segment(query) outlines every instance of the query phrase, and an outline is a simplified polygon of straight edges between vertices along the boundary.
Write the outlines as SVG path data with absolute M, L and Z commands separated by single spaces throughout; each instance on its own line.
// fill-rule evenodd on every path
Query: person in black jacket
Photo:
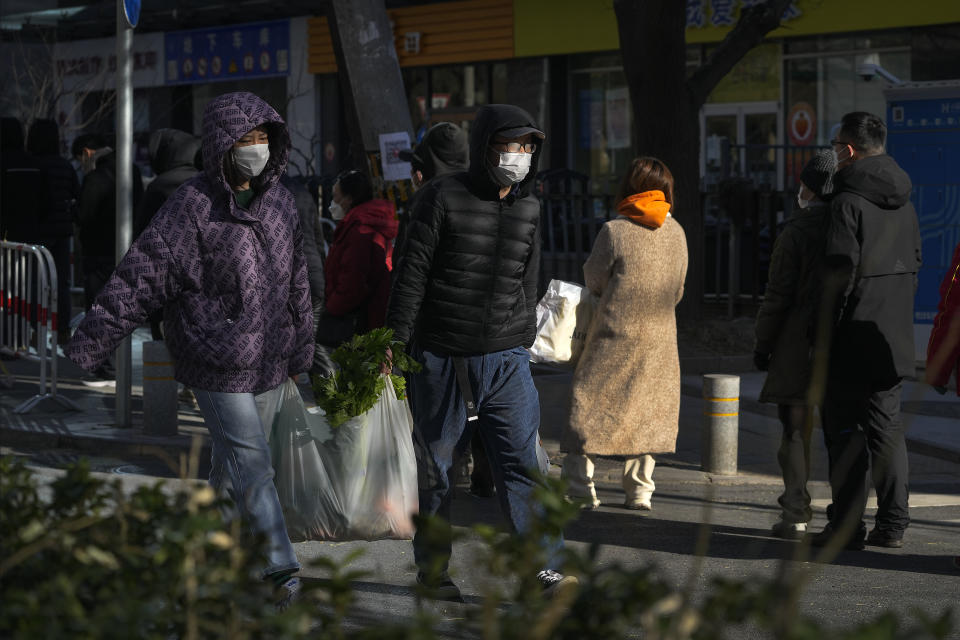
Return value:
M 478 110 L 470 138 L 470 170 L 439 178 L 428 184 L 411 214 L 405 250 L 400 259 L 388 309 L 387 324 L 424 368 L 411 377 L 410 392 L 420 483 L 420 515 L 438 515 L 447 520 L 458 459 L 469 445 L 472 428 L 478 429 L 494 462 L 495 482 L 503 511 L 515 531 L 529 531 L 534 515 L 531 499 L 535 482 L 529 471 L 538 467 L 536 447 L 540 416 L 538 395 L 532 379 L 527 349 L 537 333 L 535 312 L 540 251 L 540 203 L 531 190 L 544 135 L 525 111 L 512 105 L 485 105 Z M 418 529 L 413 542 L 418 582 L 434 587 L 437 597 L 459 600 L 460 592 L 449 576 L 450 541 L 428 543 Z M 547 594 L 576 583 L 576 579 L 558 573 L 563 538 L 558 534 L 544 541 L 545 568 L 536 575 Z
M 30 126 L 27 142 L 27 149 L 34 156 L 40 167 L 45 185 L 41 200 L 40 225 L 40 242 L 51 252 L 57 272 L 57 322 L 58 341 L 63 345 L 70 338 L 69 323 L 72 313 L 70 289 L 70 243 L 73 236 L 73 220 L 80 188 L 76 173 L 70 162 L 61 155 L 59 128 L 54 119 L 37 119 Z
M 200 139 L 187 132 L 170 128 L 161 128 L 151 133 L 148 143 L 148 150 L 151 168 L 156 176 L 147 187 L 134 214 L 133 229 L 133 238 L 137 238 L 166 201 L 177 189 L 180 185 L 199 173 L 194 166 L 194 158 L 200 148 Z M 163 312 L 159 310 L 149 317 L 153 340 L 163 340 L 163 334 L 161 327 Z
M 884 150 L 886 127 L 879 117 L 862 111 L 845 114 L 837 138 L 831 142 L 840 159 L 826 249 L 826 289 L 834 295 L 836 319 L 830 357 L 830 368 L 823 413 L 825 438 L 828 448 L 833 505 L 828 526 L 811 540 L 814 545 L 839 544 L 849 549 L 863 549 L 865 538 L 868 544 L 893 548 L 902 546 L 904 532 L 909 523 L 908 500 L 908 468 L 904 429 L 900 414 L 902 379 L 915 374 L 913 304 L 921 258 L 921 242 L 917 215 L 909 199 L 912 185 L 909 177 Z M 875 526 L 867 537 L 863 519 L 868 490 L 867 471 L 871 473 L 878 500 Z
M 837 168 L 837 155 L 831 149 L 815 155 L 801 171 L 797 209 L 776 239 L 772 253 L 764 299 L 757 317 L 754 361 L 759 370 L 769 371 L 758 400 L 776 404 L 783 430 L 777 457 L 782 473 L 784 490 L 778 501 L 781 507 L 781 518 L 772 526 L 772 533 L 780 538 L 793 539 L 801 537 L 812 516 L 811 500 L 807 487 L 810 463 L 810 445 L 814 419 L 814 407 L 821 405 L 821 398 L 811 396 L 811 381 L 814 369 L 813 354 L 822 284 L 822 272 L 834 174 Z
M 90 309 L 97 295 L 109 278 L 116 264 L 115 252 L 116 220 L 116 154 L 100 134 L 83 134 L 75 139 L 71 148 L 74 158 L 80 162 L 84 175 L 76 216 L 82 259 L 82 268 L 86 309 Z M 114 384 L 115 375 L 112 364 L 108 362 L 93 374 L 92 378 L 83 381 L 90 386 L 108 386 Z M 137 211 L 143 190 L 139 169 L 133 166 L 132 210 Z
M 18 119 L 6 117 L 0 120 L 0 238 L 10 241 L 28 243 L 36 243 L 40 241 L 39 206 L 39 197 L 44 191 L 41 169 L 36 159 L 25 151 L 23 128 Z

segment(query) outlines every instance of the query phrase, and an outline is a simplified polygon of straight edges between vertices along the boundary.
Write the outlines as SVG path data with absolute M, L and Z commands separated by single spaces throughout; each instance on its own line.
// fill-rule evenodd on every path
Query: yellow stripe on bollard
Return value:
M 734 397 L 736 398 L 706 398 L 706 400 L 716 402 L 728 402 L 739 401 L 739 398 Z
M 740 415 L 737 412 L 733 413 L 713 413 L 705 412 L 704 415 L 715 417 L 732 417 Z

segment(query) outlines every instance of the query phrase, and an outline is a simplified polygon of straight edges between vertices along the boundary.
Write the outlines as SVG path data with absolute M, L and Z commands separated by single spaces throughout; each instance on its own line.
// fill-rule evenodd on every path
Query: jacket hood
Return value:
M 388 200 L 374 199 L 353 207 L 345 216 L 342 223 L 343 228 L 355 225 L 364 225 L 372 228 L 388 239 L 397 237 L 399 224 L 396 216 L 394 204 Z
M 885 154 L 865 157 L 839 170 L 836 176 L 838 186 L 835 192 L 851 192 L 861 196 L 882 209 L 897 209 L 908 203 L 913 184 L 909 177 L 897 164 L 891 156 Z
M 664 193 L 658 189 L 635 194 L 624 199 L 618 204 L 618 213 L 643 226 L 653 229 L 657 229 L 661 227 L 669 214 L 671 206 L 665 199 Z
M 180 167 L 194 168 L 194 157 L 201 143 L 198 138 L 186 132 L 177 129 L 167 128 L 162 128 L 155 131 L 150 135 L 148 147 L 151 168 L 158 175 Z
M 539 130 L 532 117 L 523 109 L 514 105 L 498 104 L 488 104 L 478 109 L 470 137 L 470 166 L 468 170 L 471 182 L 484 196 L 497 197 L 500 187 L 491 172 L 487 156 L 487 152 L 492 139 L 497 132 L 509 129 L 527 128 Z M 529 173 L 518 185 L 517 196 L 522 197 L 528 194 L 532 183 L 536 177 L 540 155 L 542 151 L 542 140 L 535 136 L 537 149 L 533 154 Z
M 270 158 L 262 173 L 251 181 L 252 186 L 259 190 L 276 183 L 285 170 L 289 154 L 290 142 L 287 127 L 278 113 L 262 99 L 249 92 L 226 93 L 213 99 L 205 107 L 202 124 L 202 149 L 204 174 L 214 185 L 221 185 L 229 194 L 230 188 L 223 173 L 223 158 L 236 142 L 255 127 L 264 125 L 269 137 Z
M 470 149 L 466 133 L 457 125 L 445 121 L 432 126 L 410 155 L 410 160 L 414 167 L 422 172 L 426 181 L 438 176 L 465 171 L 469 164 Z

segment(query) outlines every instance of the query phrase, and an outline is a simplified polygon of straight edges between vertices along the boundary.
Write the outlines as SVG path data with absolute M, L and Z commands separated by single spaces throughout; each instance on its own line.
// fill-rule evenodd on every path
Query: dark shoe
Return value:
M 952 561 L 953 567 L 958 570 L 960 570 L 960 556 L 954 556 L 953 560 Z
M 95 388 L 116 387 L 116 379 L 114 371 L 106 367 L 100 367 L 89 374 L 81 378 L 81 382 L 86 386 Z
M 802 539 L 806 532 L 807 528 L 806 523 L 798 522 L 799 523 L 788 522 L 781 519 L 774 524 L 771 529 L 772 536 L 788 540 L 797 540 Z
M 903 545 L 903 532 L 884 531 L 873 528 L 866 537 L 866 544 L 868 545 L 889 548 L 901 548 Z
M 537 574 L 537 578 L 541 585 L 544 597 L 550 598 L 554 597 L 560 593 L 576 588 L 578 584 L 578 579 L 573 576 L 566 576 L 554 570 L 546 569 L 541 571 Z
M 809 537 L 811 546 L 818 547 L 825 547 L 834 543 L 838 534 L 833 528 L 831 524 L 827 524 L 822 531 Z M 865 528 L 861 526 L 854 535 L 849 538 L 842 544 L 842 548 L 848 550 L 863 550 L 865 546 L 864 542 Z
M 276 611 L 284 611 L 294 602 L 299 599 L 301 590 L 301 582 L 298 577 L 292 576 L 277 587 L 278 591 L 278 598 L 275 604 Z
M 471 484 L 470 488 L 468 490 L 468 494 L 474 498 L 487 499 L 494 497 L 496 494 L 496 487 Z
M 462 596 L 460 590 L 450 578 L 447 572 L 442 572 L 435 581 L 431 581 L 425 573 L 421 571 L 417 575 L 416 580 L 418 584 L 428 588 L 429 595 L 432 599 L 456 602 L 463 602 Z

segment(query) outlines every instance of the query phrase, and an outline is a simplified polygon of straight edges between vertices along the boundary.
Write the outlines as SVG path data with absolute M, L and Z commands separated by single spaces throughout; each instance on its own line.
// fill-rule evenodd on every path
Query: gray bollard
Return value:
M 148 341 L 143 343 L 143 398 L 144 432 L 149 435 L 164 436 L 178 435 L 178 385 L 174 378 L 173 361 L 163 341 Z
M 711 473 L 725 475 L 736 475 L 737 471 L 739 410 L 739 395 L 740 379 L 738 375 L 708 374 L 703 376 L 703 392 L 704 410 L 703 427 L 702 470 Z

